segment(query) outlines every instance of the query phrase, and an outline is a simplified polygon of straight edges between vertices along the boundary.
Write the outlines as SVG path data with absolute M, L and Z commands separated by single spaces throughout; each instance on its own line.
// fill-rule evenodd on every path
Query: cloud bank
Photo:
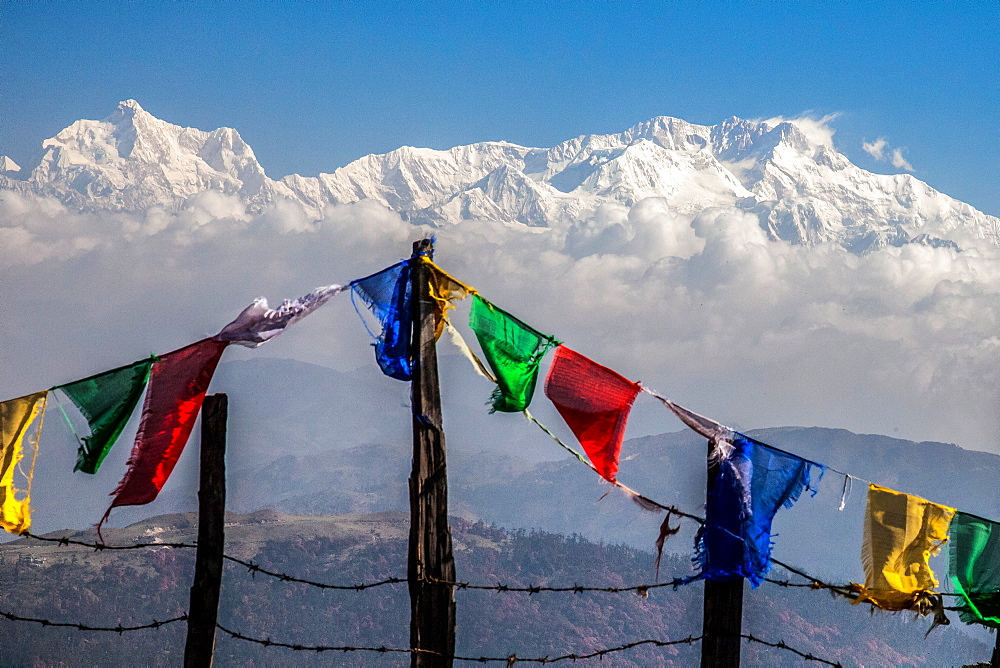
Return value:
M 217 331 L 255 297 L 265 295 L 274 303 L 323 285 L 363 276 L 409 255 L 411 241 L 436 232 L 438 262 L 498 304 L 579 351 L 695 409 L 739 428 L 791 425 L 838 427 L 921 440 L 941 440 L 995 452 L 1000 429 L 996 409 L 1000 384 L 1000 270 L 994 250 L 957 251 L 913 244 L 858 257 L 833 246 L 805 247 L 767 240 L 755 215 L 729 208 L 711 208 L 692 218 L 675 214 L 658 198 L 607 208 L 572 227 L 539 232 L 490 221 L 475 221 L 436 230 L 410 225 L 393 212 L 368 202 L 327 208 L 322 220 L 312 221 L 293 206 L 275 206 L 258 215 L 247 215 L 236 200 L 214 193 L 199 195 L 178 212 L 150 211 L 143 215 L 73 213 L 53 200 L 0 195 L 1 343 L 7 354 L 0 370 L 0 395 L 13 397 L 178 347 Z M 372 364 L 370 344 L 347 298 L 340 297 L 259 351 L 234 351 L 231 357 L 289 357 L 343 369 Z M 673 431 L 681 425 L 664 414 L 636 423 L 638 431 Z M 459 306 L 456 321 L 464 321 L 465 306 Z

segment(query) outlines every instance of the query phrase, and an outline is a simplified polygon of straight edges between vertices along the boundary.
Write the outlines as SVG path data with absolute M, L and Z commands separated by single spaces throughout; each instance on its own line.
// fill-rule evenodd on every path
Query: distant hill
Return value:
M 296 513 L 376 512 L 406 509 L 410 454 L 409 420 L 405 417 L 374 415 L 363 405 L 372 392 L 346 375 L 300 363 L 298 396 L 309 396 L 312 403 L 296 407 L 311 419 L 308 428 L 295 419 L 275 422 L 269 416 L 291 412 L 292 399 L 282 399 L 284 390 L 256 380 L 279 362 L 262 360 L 223 366 L 221 382 L 234 388 L 228 508 L 241 513 L 267 508 Z M 534 528 L 651 549 L 662 515 L 643 512 L 617 492 L 599 501 L 609 487 L 532 425 L 516 416 L 486 414 L 482 384 L 470 385 L 463 360 L 444 358 L 442 370 L 450 390 L 446 424 L 449 434 L 449 473 L 451 513 L 473 520 L 481 520 L 512 529 Z M 1000 476 L 1000 456 L 936 442 L 917 442 L 827 428 L 786 427 L 749 431 L 756 438 L 852 475 L 981 515 L 1000 519 L 1000 498 L 991 492 Z M 838 511 L 845 478 L 828 470 L 815 497 L 805 496 L 793 509 L 778 513 L 776 547 L 778 557 L 833 580 L 862 578 L 859 553 L 866 488 L 862 481 L 852 481 L 845 510 Z M 704 501 L 705 440 L 686 430 L 631 439 L 623 444 L 620 480 L 657 500 L 693 512 L 701 512 Z M 196 495 L 193 486 L 175 490 L 159 507 L 193 510 Z M 667 544 L 667 549 L 686 556 L 692 552 L 693 528 L 688 526 Z M 263 387 L 256 404 L 247 405 L 247 387 Z M 546 416 L 553 428 L 562 428 L 558 417 Z M 395 390 L 395 386 L 379 378 L 381 390 Z M 661 424 L 680 424 L 667 414 Z M 272 405 L 273 414 L 260 409 Z
M 100 625 L 142 624 L 175 616 L 186 610 L 193 565 L 193 550 L 163 548 L 107 553 L 22 539 L 0 547 L 0 612 Z M 700 583 L 677 588 L 653 589 L 646 598 L 629 593 L 538 594 L 458 591 L 458 653 L 476 656 L 543 656 L 595 650 L 640 639 L 680 639 L 700 631 Z M 785 589 L 766 584 L 746 596 L 744 631 L 850 665 L 960 665 L 990 656 L 990 646 L 966 636 L 960 623 L 936 630 L 925 640 L 927 621 L 911 622 L 908 615 L 874 614 L 818 591 Z M 220 616 L 221 624 L 251 636 L 304 644 L 406 647 L 408 635 L 408 595 L 404 585 L 392 585 L 363 592 L 321 590 L 258 575 L 253 579 L 244 567 L 228 564 L 225 571 Z M 405 574 L 407 517 L 404 513 L 310 517 L 263 511 L 227 517 L 227 552 L 271 569 L 328 583 L 353 584 Z M 508 531 L 455 518 L 453 526 L 459 579 L 479 584 L 624 586 L 653 582 L 653 555 L 646 551 L 544 532 Z M 0 663 L 7 665 L 178 665 L 187 629 L 183 623 L 128 634 L 92 633 L 4 621 L 0 626 Z M 219 666 L 408 665 L 406 659 L 395 655 L 298 652 L 249 644 L 219 635 L 216 657 Z M 190 541 L 196 534 L 196 515 L 182 514 L 151 518 L 125 528 L 105 531 L 109 543 L 143 540 Z M 601 666 L 691 666 L 698 662 L 698 646 L 642 647 L 606 657 Z M 803 661 L 793 654 L 757 645 L 743 648 L 746 665 L 801 666 Z M 687 559 L 667 556 L 661 568 L 666 578 L 691 572 Z M 93 541 L 94 531 L 61 531 L 49 534 Z
M 406 510 L 411 444 L 406 385 L 382 378 L 374 368 L 348 373 L 288 360 L 258 359 L 221 365 L 215 389 L 231 393 L 228 457 L 228 509 L 243 513 L 269 508 L 296 514 L 364 513 Z M 609 487 L 535 427 L 516 415 L 489 415 L 485 408 L 486 384 L 467 372 L 465 360 L 442 359 L 446 404 L 451 512 L 470 521 L 480 520 L 510 529 L 538 529 L 651 550 L 663 515 L 644 512 L 616 492 L 601 499 Z M 942 443 L 910 441 L 825 428 L 787 427 L 750 431 L 757 438 L 853 475 L 988 517 L 1000 519 L 1000 500 L 992 491 L 1000 474 L 1000 456 Z M 776 522 L 776 556 L 829 580 L 861 579 L 860 544 L 866 485 L 855 480 L 843 512 L 837 511 L 845 479 L 829 470 L 816 497 L 805 496 L 790 510 L 779 512 Z M 686 430 L 626 440 L 622 448 L 621 481 L 659 501 L 699 514 L 704 502 L 705 439 Z M 42 449 L 33 496 L 36 528 L 41 531 L 94 523 L 107 506 L 107 495 L 119 478 L 110 459 L 96 478 L 72 473 L 72 453 L 59 429 L 52 428 L 50 437 L 63 439 L 59 446 Z M 159 499 L 148 506 L 114 512 L 112 527 L 162 512 L 184 512 L 196 509 L 196 438 Z M 683 523 L 684 531 L 667 542 L 666 550 L 688 557 L 693 550 L 693 526 Z M 552 428 L 562 430 L 558 416 L 546 415 L 547 405 L 539 400 L 538 413 Z M 129 451 L 127 435 L 112 455 L 122 461 Z M 652 425 L 680 424 L 667 413 Z M 45 458 L 60 452 L 62 460 Z

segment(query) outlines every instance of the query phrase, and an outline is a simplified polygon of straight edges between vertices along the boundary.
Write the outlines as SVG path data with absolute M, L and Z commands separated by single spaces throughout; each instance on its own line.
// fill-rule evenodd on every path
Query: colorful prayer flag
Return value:
M 556 349 L 546 382 L 545 393 L 555 406 L 584 449 L 596 470 L 608 481 L 615 483 L 621 446 L 630 409 L 640 389 L 640 385 L 560 344 Z
M 938 586 L 938 581 L 929 565 L 929 559 L 948 539 L 948 528 L 956 509 L 871 484 L 868 492 L 862 551 L 862 558 L 866 578 L 865 585 L 851 585 L 860 595 L 855 602 L 868 601 L 886 610 L 912 610 L 922 614 L 941 610 L 941 596 L 932 590 Z
M 214 338 L 221 341 L 226 341 L 252 348 L 256 348 L 281 333 L 288 327 L 310 314 L 324 304 L 333 296 L 347 289 L 345 286 L 332 285 L 317 288 L 308 294 L 296 299 L 285 299 L 277 309 L 270 309 L 266 298 L 262 297 L 258 298 L 239 314 L 237 318 L 223 328 Z
M 30 497 L 35 461 L 42 424 L 47 395 L 47 390 L 0 403 L 0 526 L 10 533 L 20 534 L 30 529 Z M 30 463 L 26 474 L 19 464 L 24 456 L 24 439 L 35 418 L 39 418 L 33 437 L 29 441 L 32 451 Z M 16 488 L 15 472 L 20 472 L 24 480 L 24 490 Z
M 497 386 L 491 399 L 492 407 L 491 412 L 521 412 L 529 406 L 536 385 L 540 362 L 548 350 L 558 344 L 552 337 L 541 333 L 477 295 L 473 299 L 470 315 L 469 326 L 475 333 L 487 362 L 496 376 Z
M 386 375 L 399 380 L 408 381 L 412 379 L 412 354 L 411 350 L 412 324 L 410 261 L 405 261 L 365 278 L 354 281 L 350 284 L 352 301 L 365 327 L 374 340 L 375 354 L 378 365 Z M 379 335 L 373 332 L 358 307 L 355 296 L 363 300 L 382 325 Z
M 960 617 L 964 623 L 976 623 L 1000 629 L 1000 524 L 970 514 L 956 512 L 949 530 L 950 554 L 950 575 L 955 591 L 961 596 Z
M 429 294 L 434 301 L 435 327 L 435 341 L 440 338 L 447 320 L 447 311 L 454 308 L 453 301 L 457 299 L 464 299 L 470 294 L 475 294 L 475 290 L 465 285 L 445 272 L 426 256 L 420 256 L 419 260 L 428 266 Z
M 91 434 L 82 438 L 77 435 L 79 445 L 77 461 L 74 470 L 95 474 L 129 420 L 146 386 L 154 359 L 152 358 L 53 388 L 66 394 L 88 421 Z
M 761 584 L 770 568 L 772 520 L 781 507 L 790 508 L 805 489 L 810 489 L 813 467 L 819 468 L 820 479 L 825 467 L 776 449 L 735 431 L 729 452 L 720 462 L 717 475 L 711 486 L 706 507 L 706 523 L 699 529 L 696 539 L 696 559 L 701 568 L 701 576 L 708 580 L 728 580 L 746 578 L 754 589 Z
M 114 507 L 145 504 L 154 500 L 169 477 L 186 444 L 199 413 L 207 390 L 219 360 L 228 343 L 210 339 L 206 339 L 162 356 L 153 364 L 139 428 L 125 475 L 113 493 L 115 497 L 98 526 L 105 521 Z

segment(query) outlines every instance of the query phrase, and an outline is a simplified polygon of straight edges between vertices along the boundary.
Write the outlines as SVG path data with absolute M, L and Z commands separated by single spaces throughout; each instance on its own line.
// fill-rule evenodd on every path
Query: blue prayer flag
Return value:
M 412 360 L 411 347 L 412 325 L 410 273 L 410 261 L 404 261 L 370 276 L 351 283 L 351 299 L 361 317 L 355 297 L 360 297 L 380 322 L 382 331 L 375 335 L 362 315 L 362 321 L 374 340 L 376 360 L 383 372 L 390 377 L 405 381 L 412 380 Z
M 820 480 L 826 467 L 771 447 L 734 431 L 731 450 L 722 460 L 707 503 L 705 524 L 699 529 L 696 539 L 696 561 L 701 569 L 701 577 L 708 580 L 731 580 L 745 577 L 755 589 L 764 579 L 770 568 L 771 524 L 780 506 L 791 507 L 805 489 L 811 489 L 812 467 L 818 467 Z

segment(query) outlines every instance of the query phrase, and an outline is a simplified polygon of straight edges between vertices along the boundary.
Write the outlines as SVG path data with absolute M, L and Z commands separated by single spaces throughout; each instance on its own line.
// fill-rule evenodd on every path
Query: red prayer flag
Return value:
M 128 505 L 142 505 L 153 501 L 169 477 L 185 446 L 199 413 L 210 382 L 222 354 L 229 342 L 205 339 L 162 356 L 153 364 L 139 428 L 127 466 L 128 470 L 114 492 L 114 499 L 98 526 L 104 522 L 113 508 Z
M 597 471 L 610 482 L 615 482 L 621 446 L 630 409 L 641 387 L 612 370 L 600 365 L 561 344 L 556 350 L 546 381 L 545 394 L 553 403 L 582 446 Z

